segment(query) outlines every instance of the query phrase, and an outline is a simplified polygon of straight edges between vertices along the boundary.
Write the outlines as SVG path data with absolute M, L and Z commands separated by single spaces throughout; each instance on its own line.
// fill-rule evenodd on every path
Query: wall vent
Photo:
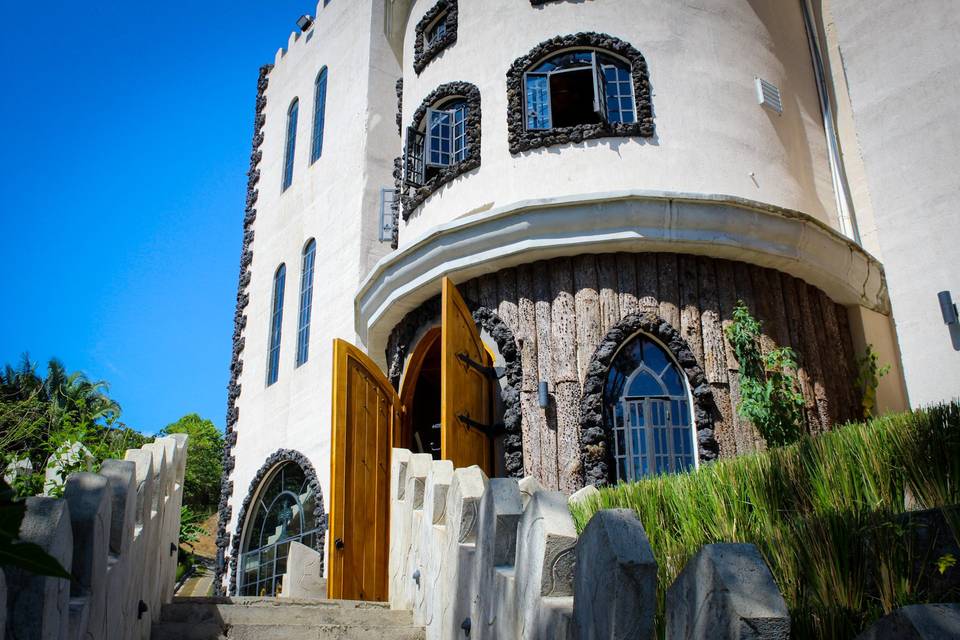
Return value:
M 782 102 L 780 90 L 777 86 L 767 81 L 760 78 L 756 78 L 756 90 L 758 103 L 761 105 L 782 114 Z

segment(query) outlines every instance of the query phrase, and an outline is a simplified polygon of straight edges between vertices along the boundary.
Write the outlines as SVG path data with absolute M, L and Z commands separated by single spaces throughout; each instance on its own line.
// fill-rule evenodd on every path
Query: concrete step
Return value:
M 314 626 L 296 625 L 239 625 L 222 627 L 212 623 L 198 625 L 189 623 L 158 623 L 153 626 L 150 640 L 388 640 L 426 640 L 425 629 L 411 626 L 395 626 L 385 630 L 379 626 L 333 625 L 322 624 Z
M 162 609 L 160 621 L 152 627 L 152 640 L 221 640 L 291 640 L 295 639 L 322 640 L 383 640 L 388 637 L 403 640 L 420 640 L 426 637 L 424 630 L 414 626 L 411 611 L 391 611 L 386 603 L 328 600 L 302 600 L 250 597 L 208 598 L 176 598 Z

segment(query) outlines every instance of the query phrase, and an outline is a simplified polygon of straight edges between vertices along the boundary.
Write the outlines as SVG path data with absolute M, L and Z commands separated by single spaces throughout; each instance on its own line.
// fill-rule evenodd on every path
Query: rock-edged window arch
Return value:
M 315 469 L 306 456 L 295 450 L 280 449 L 268 458 L 253 477 L 239 512 L 236 530 L 232 538 L 229 594 L 240 595 L 241 586 L 248 587 L 251 583 L 243 575 L 244 567 L 241 557 L 263 548 L 269 556 L 271 545 L 275 555 L 277 543 L 286 540 L 299 540 L 316 550 L 324 562 L 324 539 L 328 523 L 324 507 L 322 491 Z M 257 576 L 254 596 L 259 594 L 261 587 L 273 584 L 270 580 L 278 580 L 282 563 L 267 577 Z M 268 525 L 281 528 L 280 532 L 263 532 Z M 288 478 L 282 475 L 285 469 L 295 470 Z M 279 489 L 275 495 L 265 495 L 275 488 Z M 304 508 L 305 512 L 295 514 L 296 508 Z M 267 545 L 259 545 L 264 535 Z M 253 536 L 257 538 L 255 547 L 251 542 Z M 259 554 L 255 564 L 261 564 Z M 296 524 L 290 526 L 296 517 Z M 269 596 L 274 594 L 267 589 Z
M 503 442 L 504 468 L 508 476 L 522 478 L 524 473 L 522 423 L 520 403 L 520 390 L 522 375 L 521 354 L 513 332 L 496 312 L 467 298 L 467 303 L 476 324 L 481 330 L 486 331 L 496 344 L 505 366 L 505 383 L 500 391 L 504 409 L 503 421 L 504 437 Z M 419 331 L 435 323 L 440 316 L 441 296 L 435 296 L 407 314 L 392 330 L 385 353 L 388 366 L 388 376 L 395 389 L 399 389 L 405 361 L 414 344 Z
M 715 410 L 712 391 L 699 364 L 686 342 L 672 325 L 652 313 L 635 313 L 627 316 L 611 329 L 599 344 L 590 362 L 584 382 L 580 418 L 583 464 L 586 483 L 600 485 L 616 482 L 614 424 L 605 408 L 605 389 L 614 359 L 623 347 L 640 334 L 645 334 L 666 348 L 684 374 L 693 399 L 693 420 L 696 432 L 695 447 L 699 462 L 708 462 L 716 459 L 719 451 L 713 428 L 713 417 Z
M 415 30 L 414 59 L 414 70 L 419 75 L 434 58 L 442 51 L 456 42 L 458 27 L 458 0 L 439 0 L 423 17 L 418 23 Z
M 481 118 L 480 90 L 474 85 L 466 82 L 452 82 L 440 86 L 428 95 L 413 115 L 405 137 L 401 199 L 404 221 L 428 197 L 442 186 L 457 177 L 480 166 Z
M 647 64 L 642 54 L 630 44 L 610 35 L 590 32 L 554 37 L 540 43 L 528 53 L 514 61 L 507 73 L 508 133 L 510 152 L 516 154 L 536 148 L 606 137 L 651 137 L 655 134 Z M 566 119 L 557 127 L 549 116 L 551 109 L 551 84 L 555 79 L 558 85 L 552 89 L 559 95 L 568 88 L 569 95 L 591 95 L 591 109 L 596 115 L 579 124 L 572 124 Z M 582 80 L 590 85 L 588 94 L 577 87 L 564 87 L 559 85 L 562 76 L 548 68 L 538 69 L 556 56 L 573 58 L 567 66 L 578 73 L 574 83 Z M 560 103 L 553 109 L 556 113 Z

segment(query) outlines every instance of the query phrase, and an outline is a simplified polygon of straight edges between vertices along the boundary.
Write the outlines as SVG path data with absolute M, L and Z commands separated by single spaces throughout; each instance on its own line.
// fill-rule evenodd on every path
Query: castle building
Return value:
M 259 77 L 228 400 L 226 467 L 218 540 L 220 589 L 237 595 L 275 594 L 291 539 L 313 547 L 325 558 L 330 597 L 385 600 L 390 450 L 399 446 L 481 468 L 490 476 L 534 476 L 543 486 L 571 493 L 590 483 L 611 483 L 684 470 L 767 446 L 755 428 L 738 415 L 739 366 L 725 331 L 740 300 L 763 325 L 761 349 L 789 346 L 797 353 L 805 429 L 814 434 L 862 416 L 857 361 L 870 346 L 891 371 L 879 381 L 877 410 L 891 411 L 952 396 L 960 379 L 960 362 L 940 317 L 936 292 L 960 288 L 956 273 L 958 131 L 948 116 L 957 99 L 958 46 L 942 21 L 958 21 L 947 0 L 933 0 L 943 11 L 915 11 L 893 0 L 864 3 L 848 0 L 322 0 Z

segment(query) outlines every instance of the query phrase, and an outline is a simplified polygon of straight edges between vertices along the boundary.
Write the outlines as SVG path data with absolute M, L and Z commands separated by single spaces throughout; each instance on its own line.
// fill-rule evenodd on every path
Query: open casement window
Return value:
M 416 127 L 408 127 L 405 154 L 405 182 L 408 186 L 421 187 L 441 169 L 452 166 L 466 159 L 468 151 L 466 130 L 467 106 L 464 100 L 456 100 L 443 109 L 429 107 L 422 123 L 423 131 Z
M 629 64 L 596 51 L 570 51 L 552 57 L 524 74 L 526 130 L 543 130 L 589 124 L 636 121 Z
M 425 181 L 425 160 L 424 156 L 425 148 L 425 135 L 415 127 L 408 127 L 407 131 L 406 146 L 404 154 L 405 161 L 404 174 L 404 181 L 407 186 L 415 187 L 419 187 L 423 185 Z
M 329 599 L 387 600 L 387 562 L 389 546 L 389 477 L 391 449 L 396 446 L 410 446 L 412 435 L 404 432 L 404 414 L 410 411 L 378 366 L 362 351 L 345 341 L 336 339 L 334 343 L 330 531 L 327 590 Z M 489 370 L 490 360 L 469 310 L 453 283 L 444 278 L 442 285 L 442 321 L 439 338 L 441 350 L 440 379 L 440 458 L 452 460 L 455 468 L 478 465 L 489 475 L 492 471 Z

